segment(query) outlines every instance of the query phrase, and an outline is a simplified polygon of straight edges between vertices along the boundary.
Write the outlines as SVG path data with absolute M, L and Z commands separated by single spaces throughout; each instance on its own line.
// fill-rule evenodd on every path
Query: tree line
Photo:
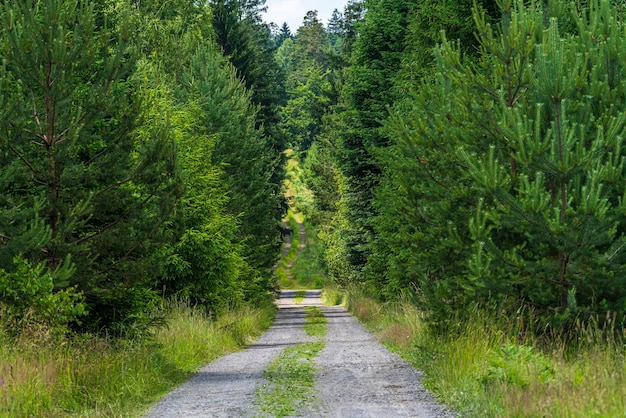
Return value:
M 269 298 L 275 289 L 271 273 L 280 245 L 279 223 L 285 207 L 281 191 L 283 137 L 274 129 L 281 84 L 273 60 L 273 38 L 269 27 L 261 21 L 262 1 L 220 0 L 201 2 L 147 0 L 143 1 L 24 0 L 0 4 L 0 291 L 2 324 L 15 331 L 25 324 L 37 323 L 64 330 L 68 325 L 95 332 L 143 329 L 155 320 L 150 313 L 163 297 L 177 296 L 212 312 Z
M 285 148 L 297 149 L 312 198 L 298 200 L 307 217 L 319 226 L 328 276 L 338 286 L 363 288 L 382 300 L 410 299 L 422 309 L 433 327 L 445 327 L 450 317 L 467 317 L 475 306 L 495 307 L 544 330 L 567 331 L 578 319 L 622 320 L 626 311 L 624 190 L 624 14 L 622 2 L 605 0 L 552 1 L 490 0 L 453 2 L 382 0 L 351 0 L 324 25 L 312 10 L 297 29 L 262 22 L 263 0 L 211 0 L 207 2 L 26 0 L 3 3 L 0 9 L 0 160 L 0 282 L 3 316 L 19 322 L 37 311 L 44 323 L 58 313 L 70 323 L 95 330 L 150 322 L 149 309 L 163 297 L 181 296 L 215 311 L 269 296 L 276 287 L 271 271 L 280 247 L 280 219 L 287 207 L 282 194 Z

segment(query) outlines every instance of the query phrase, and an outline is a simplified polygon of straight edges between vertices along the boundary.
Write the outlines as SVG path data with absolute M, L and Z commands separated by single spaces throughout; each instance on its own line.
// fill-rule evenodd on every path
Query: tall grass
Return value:
M 153 336 L 133 339 L 114 339 L 90 336 L 81 336 L 70 339 L 42 342 L 36 335 L 16 340 L 0 333 L 0 417 L 61 417 L 70 416 L 111 417 L 139 415 L 150 403 L 186 379 L 201 366 L 218 357 L 240 348 L 251 341 L 270 325 L 274 311 L 273 307 L 245 308 L 236 312 L 229 312 L 213 320 L 201 311 L 177 300 L 168 307 L 167 326 L 157 330 Z
M 521 332 L 519 321 L 477 308 L 469 321 L 461 322 L 450 318 L 450 329 L 444 334 L 435 334 L 426 326 L 419 311 L 409 303 L 380 304 L 363 294 L 352 291 L 347 296 L 347 305 L 351 312 L 360 318 L 386 345 L 425 372 L 425 383 L 441 400 L 466 417 L 626 417 L 626 371 L 624 339 L 612 330 L 603 328 L 596 323 L 580 324 L 573 336 L 566 341 L 555 336 L 538 338 Z

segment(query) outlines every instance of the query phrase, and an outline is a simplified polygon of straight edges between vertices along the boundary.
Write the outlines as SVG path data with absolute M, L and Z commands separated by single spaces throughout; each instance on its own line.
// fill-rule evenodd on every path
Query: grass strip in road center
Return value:
M 316 342 L 298 344 L 287 348 L 264 370 L 263 377 L 267 381 L 256 390 L 256 400 L 259 416 L 283 417 L 294 415 L 298 411 L 311 404 L 315 401 L 316 397 L 314 389 L 315 359 L 324 346 L 323 339 L 327 330 L 327 320 L 319 307 L 305 307 L 306 323 L 303 328 L 308 335 L 318 337 Z
M 306 322 L 303 328 L 307 335 L 312 336 L 317 336 L 321 340 L 326 334 L 327 330 L 328 322 L 324 314 L 319 307 L 313 306 L 309 306 L 305 308 L 306 318 Z
M 306 291 L 304 290 L 297 290 L 294 296 L 294 302 L 297 304 L 301 304 L 303 301 L 306 295 Z
M 311 403 L 315 399 L 314 386 L 315 358 L 325 345 L 321 342 L 299 344 L 285 349 L 269 366 L 263 373 L 266 383 L 257 389 L 257 403 L 260 416 L 282 417 L 294 415 L 298 410 Z

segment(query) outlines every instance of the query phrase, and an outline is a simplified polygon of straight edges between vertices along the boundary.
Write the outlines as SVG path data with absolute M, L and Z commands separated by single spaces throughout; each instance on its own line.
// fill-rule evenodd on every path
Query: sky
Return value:
M 267 11 L 263 17 L 266 22 L 274 22 L 280 27 L 284 21 L 289 25 L 291 32 L 295 34 L 297 28 L 301 26 L 304 17 L 309 10 L 318 10 L 318 19 L 326 26 L 327 22 L 335 8 L 342 12 L 348 0 L 266 0 Z

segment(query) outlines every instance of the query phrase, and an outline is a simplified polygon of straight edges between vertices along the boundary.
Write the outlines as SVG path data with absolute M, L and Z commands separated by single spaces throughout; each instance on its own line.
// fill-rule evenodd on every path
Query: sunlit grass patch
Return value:
M 294 302 L 297 304 L 301 304 L 304 299 L 306 295 L 306 291 L 304 290 L 299 290 L 295 292 L 294 298 Z
M 278 263 L 274 271 L 279 287 L 285 289 L 296 289 L 300 288 L 293 278 L 292 269 L 292 265 L 298 254 L 300 243 L 300 237 L 298 224 L 292 211 L 289 209 L 287 217 L 291 232 L 291 246 L 288 252 Z
M 327 273 L 323 261 L 323 250 L 317 235 L 317 229 L 305 220 L 304 224 L 306 231 L 307 240 L 306 245 L 300 254 L 294 262 L 292 270 L 294 278 L 298 285 L 308 289 L 319 289 L 323 287 L 327 281 Z
M 310 336 L 324 337 L 327 331 L 327 326 L 328 322 L 324 314 L 319 307 L 314 306 L 310 306 L 305 308 L 306 319 L 306 323 L 304 327 L 305 332 Z
M 332 306 L 343 305 L 345 297 L 345 292 L 340 289 L 336 286 L 331 284 L 326 283 L 322 290 L 321 299 L 323 303 L 327 305 Z
M 304 329 L 308 336 L 317 337 L 317 342 L 303 343 L 287 348 L 274 360 L 270 364 L 263 374 L 265 381 L 256 391 L 256 404 L 261 416 L 281 417 L 294 415 L 304 408 L 315 403 L 316 397 L 314 390 L 315 360 L 318 354 L 324 347 L 323 339 L 327 331 L 327 319 L 319 307 L 310 306 L 305 308 L 305 322 Z
M 262 416 L 281 417 L 294 415 L 299 410 L 315 401 L 314 383 L 315 363 L 315 358 L 325 345 L 320 342 L 305 343 L 286 348 L 269 366 L 263 373 L 266 383 L 258 388 L 256 394 L 256 401 L 259 412 Z

